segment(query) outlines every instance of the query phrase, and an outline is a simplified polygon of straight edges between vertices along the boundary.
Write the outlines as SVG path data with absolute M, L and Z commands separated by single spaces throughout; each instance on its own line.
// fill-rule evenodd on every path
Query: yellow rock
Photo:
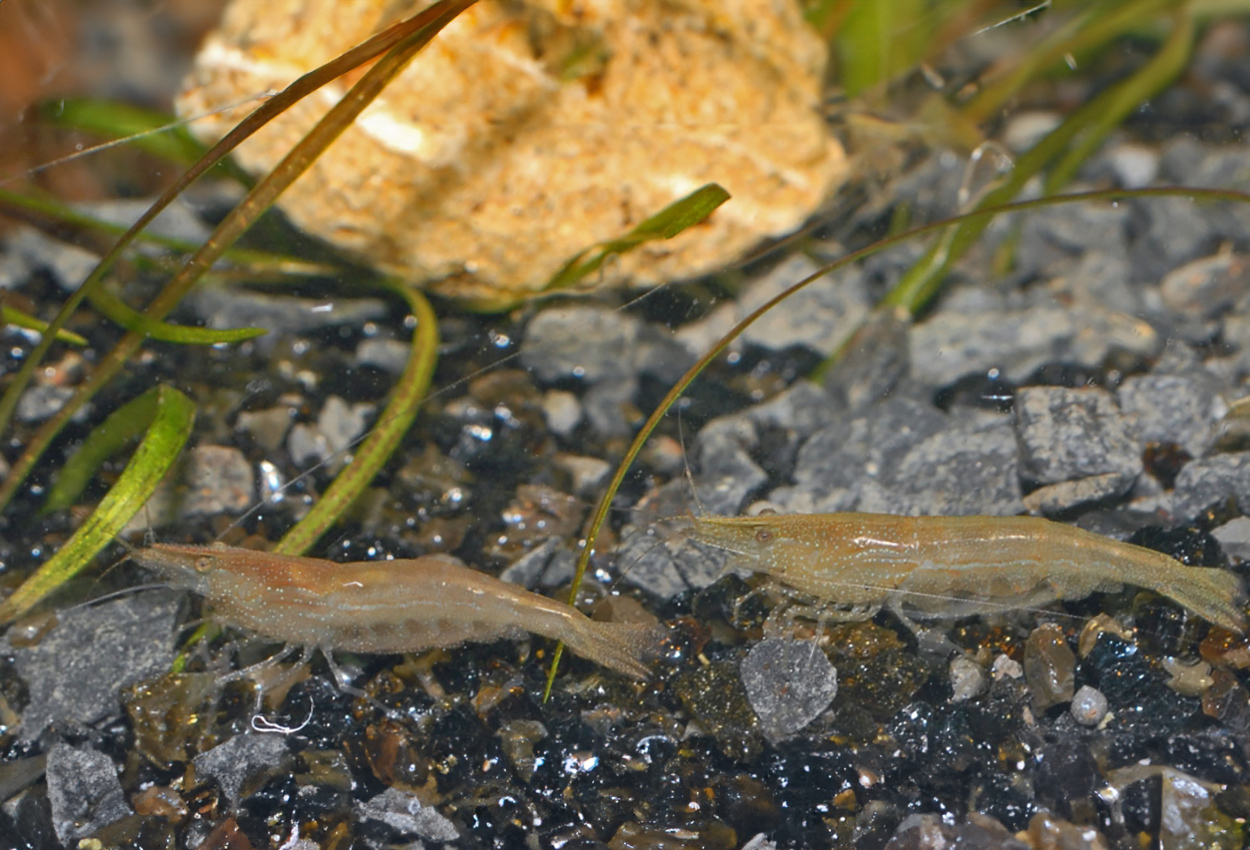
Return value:
M 574 253 L 620 234 L 704 183 L 718 181 L 734 196 L 706 222 L 668 241 L 650 243 L 605 265 L 600 282 L 643 285 L 705 273 L 735 259 L 763 238 L 795 230 L 845 179 L 846 158 L 817 109 L 826 48 L 800 17 L 796 0 L 483 0 L 455 20 L 284 196 L 282 208 L 294 223 L 381 268 L 397 272 L 442 295 L 501 306 L 537 292 Z M 202 48 L 177 106 L 182 115 L 199 115 L 278 88 L 428 3 L 391 0 L 234 0 Z M 351 80 L 313 95 L 241 148 L 238 159 L 250 170 L 268 170 L 350 85 Z M 205 138 L 217 139 L 254 107 L 253 103 L 194 122 Z

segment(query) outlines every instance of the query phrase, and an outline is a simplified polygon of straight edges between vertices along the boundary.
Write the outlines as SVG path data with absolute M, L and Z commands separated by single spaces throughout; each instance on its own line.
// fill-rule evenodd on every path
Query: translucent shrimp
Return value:
M 192 546 L 160 544 L 133 552 L 130 559 L 156 572 L 176 588 L 190 590 L 204 597 L 224 621 L 273 639 L 322 649 L 377 653 L 404 652 L 519 637 L 530 631 L 566 643 L 572 652 L 636 679 L 645 679 L 649 672 L 642 659 L 659 646 L 657 629 L 643 624 L 595 622 L 572 607 L 468 568 L 453 558 L 435 555 L 409 560 L 343 563 L 215 545 Z
M 846 513 L 693 518 L 693 538 L 738 555 L 737 566 L 764 573 L 804 593 L 827 602 L 875 610 L 885 604 L 906 620 L 903 607 L 922 616 L 956 616 L 988 607 L 1019 608 L 1041 605 L 1059 599 L 1076 599 L 1129 584 L 1158 592 L 1212 623 L 1245 634 L 1244 585 L 1236 575 L 1216 569 L 1186 567 L 1167 555 L 1104 537 L 1067 525 L 1033 517 L 912 517 L 850 512 Z

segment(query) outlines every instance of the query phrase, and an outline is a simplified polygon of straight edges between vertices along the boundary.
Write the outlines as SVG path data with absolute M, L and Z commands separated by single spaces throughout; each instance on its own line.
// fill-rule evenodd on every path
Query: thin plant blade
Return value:
M 267 329 L 251 327 L 232 329 L 218 329 L 176 325 L 151 319 L 130 307 L 107 289 L 101 287 L 94 290 L 90 297 L 91 304 L 105 316 L 123 328 L 148 338 L 171 343 L 201 345 L 212 345 L 238 342 L 258 337 L 267 333 Z
M 191 433 L 195 416 L 195 406 L 188 397 L 170 387 L 162 386 L 155 391 L 151 424 L 121 476 L 84 523 L 53 557 L 24 582 L 0 607 L 0 622 L 8 622 L 24 613 L 91 563 L 96 554 L 117 536 L 146 501 L 174 462 Z
M 13 325 L 42 333 L 47 333 L 48 323 L 12 307 L 0 305 L 0 322 Z M 88 341 L 80 335 L 60 328 L 57 334 L 58 341 L 84 347 Z
M 140 395 L 112 413 L 100 424 L 95 427 L 57 474 L 41 512 L 47 513 L 71 507 L 81 494 L 94 474 L 105 461 L 122 451 L 128 442 L 144 433 L 154 422 L 164 387 L 157 386 Z
M 415 418 L 421 401 L 428 393 L 436 363 L 439 337 L 436 314 L 424 296 L 413 288 L 396 285 L 394 289 L 406 298 L 417 320 L 408 361 L 391 398 L 372 433 L 359 447 L 349 465 L 345 467 L 307 515 L 289 531 L 273 550 L 282 554 L 301 555 L 308 551 L 370 484 L 380 469 L 390 457 Z
M 599 269 L 610 256 L 625 253 L 650 241 L 671 239 L 688 228 L 702 222 L 732 196 L 717 183 L 709 183 L 667 206 L 657 213 L 647 218 L 626 234 L 580 252 L 563 266 L 544 287 L 547 292 L 570 288 Z

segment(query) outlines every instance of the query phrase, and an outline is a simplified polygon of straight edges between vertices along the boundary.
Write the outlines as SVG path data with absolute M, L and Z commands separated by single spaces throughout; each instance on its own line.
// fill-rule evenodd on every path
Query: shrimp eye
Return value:
M 197 572 L 205 573 L 211 570 L 213 566 L 213 558 L 206 556 L 202 556 L 195 559 L 195 568 Z
M 767 544 L 771 542 L 774 536 L 772 531 L 764 526 L 756 530 L 755 536 L 756 542 L 762 544 Z

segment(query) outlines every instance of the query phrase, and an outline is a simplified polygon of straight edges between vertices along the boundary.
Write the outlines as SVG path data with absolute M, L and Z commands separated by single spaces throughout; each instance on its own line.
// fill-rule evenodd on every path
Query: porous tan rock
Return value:
M 645 285 L 705 273 L 741 255 L 761 239 L 796 229 L 844 179 L 846 158 L 818 111 L 825 46 L 802 20 L 795 0 L 483 0 L 455 20 L 285 195 L 282 209 L 301 227 L 385 269 L 398 272 L 443 295 L 486 304 L 504 305 L 538 291 L 575 252 L 618 235 L 704 183 L 718 181 L 734 196 L 707 221 L 669 241 L 651 243 L 606 265 L 597 281 Z M 235 0 L 203 47 L 177 106 L 182 115 L 201 115 L 287 83 L 426 3 L 406 0 Z M 248 170 L 269 169 L 346 89 L 350 80 L 309 98 L 243 147 L 237 156 Z M 228 131 L 254 104 L 195 121 L 196 131 L 213 140 Z

